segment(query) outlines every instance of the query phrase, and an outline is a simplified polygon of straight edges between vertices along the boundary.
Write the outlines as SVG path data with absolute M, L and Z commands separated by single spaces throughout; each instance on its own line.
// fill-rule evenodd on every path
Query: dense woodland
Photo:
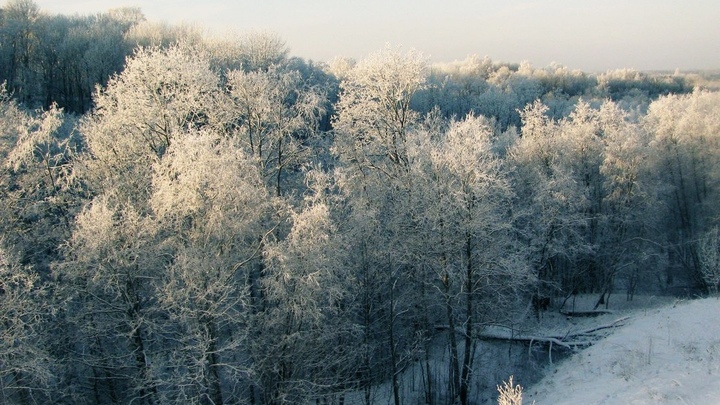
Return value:
M 369 405 L 379 384 L 390 384 L 393 404 L 472 404 L 474 382 L 485 370 L 474 354 L 485 326 L 523 322 L 579 293 L 597 296 L 597 307 L 641 293 L 698 294 L 717 292 L 720 275 L 720 183 L 720 94 L 704 88 L 701 75 L 646 73 L 627 70 L 590 74 L 555 65 L 542 68 L 475 57 L 448 64 L 431 64 L 420 52 L 389 46 L 359 61 L 341 58 L 322 64 L 291 56 L 281 37 L 260 31 L 233 37 L 209 37 L 192 28 L 147 22 L 139 9 L 127 8 L 89 16 L 47 15 L 29 0 L 10 0 L 0 14 L 0 200 L 0 402 L 7 404 L 262 404 L 343 403 L 346 392 L 360 393 Z M 403 371 L 411 364 L 425 365 L 424 393 L 402 393 Z M 449 357 L 440 377 L 429 365 L 430 342 L 442 333 Z

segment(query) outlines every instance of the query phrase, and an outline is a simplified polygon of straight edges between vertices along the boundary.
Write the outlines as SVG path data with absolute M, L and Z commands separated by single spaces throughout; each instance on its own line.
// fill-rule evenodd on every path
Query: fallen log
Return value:
M 613 314 L 614 312 L 610 310 L 588 310 L 584 311 L 578 310 L 559 310 L 560 314 L 571 317 L 594 317 L 609 314 Z
M 583 331 L 578 332 L 571 334 L 574 336 L 579 336 L 583 335 L 592 334 L 595 332 L 603 330 L 610 329 L 624 325 L 624 322 L 630 319 L 630 316 L 624 316 L 626 317 L 619 318 L 614 321 L 610 323 L 583 330 Z
M 534 344 L 547 345 L 550 364 L 552 364 L 552 354 L 553 346 L 561 347 L 568 350 L 575 350 L 581 347 L 586 347 L 590 346 L 607 335 L 603 332 L 623 325 L 630 317 L 625 316 L 609 323 L 601 325 L 575 332 L 569 332 L 564 335 L 546 335 L 548 336 L 537 335 L 515 334 L 514 328 L 506 328 L 508 332 L 492 331 L 486 331 L 478 334 L 478 339 L 491 340 L 500 340 L 523 343 L 529 345 L 528 350 L 531 351 Z

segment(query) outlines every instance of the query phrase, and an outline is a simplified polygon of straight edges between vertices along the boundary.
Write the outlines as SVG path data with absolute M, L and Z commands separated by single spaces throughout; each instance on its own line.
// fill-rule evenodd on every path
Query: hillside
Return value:
M 629 321 L 614 333 L 591 347 L 549 368 L 546 377 L 536 384 L 526 388 L 524 403 L 541 405 L 584 404 L 680 404 L 712 405 L 720 402 L 720 299 L 711 298 L 693 301 L 681 301 L 659 308 L 634 311 Z

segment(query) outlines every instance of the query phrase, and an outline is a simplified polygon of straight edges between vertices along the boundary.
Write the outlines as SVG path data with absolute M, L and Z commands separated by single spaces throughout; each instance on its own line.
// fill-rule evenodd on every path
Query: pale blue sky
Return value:
M 598 71 L 620 68 L 682 70 L 720 68 L 720 1 L 715 0 L 443 0 L 100 0 L 35 0 L 42 10 L 52 13 L 88 14 L 123 6 L 139 6 L 149 20 L 197 24 L 217 31 L 263 29 L 273 30 L 287 41 L 292 55 L 319 61 L 328 60 L 335 56 L 348 56 L 360 59 L 388 43 L 418 50 L 430 56 L 433 61 L 453 61 L 473 54 L 488 56 L 496 61 L 519 62 L 526 60 L 538 68 L 556 62 L 575 70 Z

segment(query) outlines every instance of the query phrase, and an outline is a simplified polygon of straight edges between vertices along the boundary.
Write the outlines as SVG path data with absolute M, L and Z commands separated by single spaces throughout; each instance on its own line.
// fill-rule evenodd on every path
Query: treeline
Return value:
M 68 112 L 83 114 L 92 107 L 92 95 L 97 85 L 104 86 L 112 75 L 122 71 L 126 58 L 131 55 L 138 46 L 167 45 L 182 38 L 186 40 L 199 40 L 201 36 L 199 30 L 185 26 L 175 26 L 147 21 L 139 8 L 121 8 L 93 15 L 52 15 L 42 12 L 32 0 L 9 0 L 0 11 L 0 83 L 5 82 L 10 93 L 27 107 L 47 109 L 54 103 Z
M 463 61 L 432 66 L 428 80 L 429 87 L 421 93 L 416 108 L 425 112 L 438 105 L 448 116 L 462 117 L 470 113 L 494 118 L 496 127 L 501 130 L 521 125 L 520 111 L 529 103 L 540 100 L 549 108 L 548 113 L 552 118 L 559 119 L 568 115 L 579 99 L 592 100 L 612 100 L 628 110 L 637 109 L 644 112 L 650 102 L 664 95 L 690 93 L 693 88 L 690 77 L 679 74 L 651 74 L 628 69 L 622 69 L 599 74 L 590 74 L 554 64 L 544 68 L 535 68 L 526 62 L 518 64 L 496 63 L 486 57 L 482 59 L 476 56 L 472 56 Z
M 148 22 L 139 8 L 121 8 L 94 15 L 52 15 L 42 12 L 32 0 L 9 0 L 0 12 L 0 82 L 4 82 L 15 99 L 32 108 L 42 107 L 47 109 L 54 103 L 68 112 L 83 114 L 92 107 L 92 95 L 97 85 L 104 86 L 112 75 L 122 71 L 126 59 L 139 46 L 167 46 L 180 40 L 196 43 L 209 42 L 198 29 L 187 26 Z M 625 69 L 599 74 L 589 74 L 556 65 L 538 69 L 528 64 L 498 63 L 486 58 L 472 56 L 464 61 L 432 66 L 428 78 L 429 86 L 418 95 L 413 108 L 426 113 L 437 105 L 446 114 L 460 117 L 471 113 L 495 118 L 501 129 L 520 125 L 519 109 L 539 98 L 548 106 L 556 119 L 567 115 L 578 98 L 610 99 L 628 106 L 645 106 L 660 95 L 689 93 L 693 86 L 688 76 L 677 74 L 651 74 Z M 332 63 L 339 73 L 354 61 L 339 59 Z M 239 45 L 220 40 L 215 45 L 233 48 Z M 307 63 L 297 58 L 299 64 Z
M 8 2 L 0 11 L 0 82 L 6 82 L 8 89 L 15 98 L 27 106 L 48 108 L 54 101 L 68 112 L 83 113 L 90 108 L 95 85 L 104 85 L 109 77 L 122 69 L 126 56 L 130 55 L 135 46 L 131 41 L 131 30 L 145 19 L 138 9 L 122 9 L 92 16 L 82 16 L 48 15 L 41 12 L 36 4 L 29 0 L 16 0 Z
M 698 89 L 689 93 L 682 77 L 662 77 L 628 72 L 594 76 L 557 67 L 536 69 L 475 58 L 448 66 L 430 66 L 421 54 L 389 47 L 357 62 L 341 58 L 324 65 L 289 57 L 282 39 L 263 33 L 215 41 L 192 35 L 161 36 L 133 50 L 122 66 L 97 70 L 89 105 L 80 103 L 80 92 L 66 94 L 43 81 L 23 81 L 42 59 L 18 58 L 1 94 L 0 193 L 0 397 L 3 403 L 181 404 L 342 402 L 350 393 L 369 405 L 386 382 L 394 404 L 474 403 L 481 385 L 493 387 L 476 355 L 480 332 L 489 324 L 516 324 L 532 316 L 532 303 L 582 292 L 596 294 L 600 306 L 615 292 L 668 291 L 678 287 L 715 292 L 720 278 L 718 254 L 720 94 Z M 123 44 L 131 33 L 179 31 L 142 30 L 138 11 L 124 10 L 133 24 L 121 25 L 115 17 L 44 17 L 38 11 L 32 32 L 39 32 L 41 18 L 124 26 Z M 422 391 L 407 392 L 404 371 L 414 364 L 423 368 Z M 444 365 L 430 355 L 435 336 L 446 335 Z M 13 0 L 2 11 L 6 28 L 10 9 L 33 3 Z M 94 65 L 84 52 L 73 63 Z M 637 88 L 617 86 L 618 81 L 637 82 Z M 49 100 L 41 88 L 57 89 Z

